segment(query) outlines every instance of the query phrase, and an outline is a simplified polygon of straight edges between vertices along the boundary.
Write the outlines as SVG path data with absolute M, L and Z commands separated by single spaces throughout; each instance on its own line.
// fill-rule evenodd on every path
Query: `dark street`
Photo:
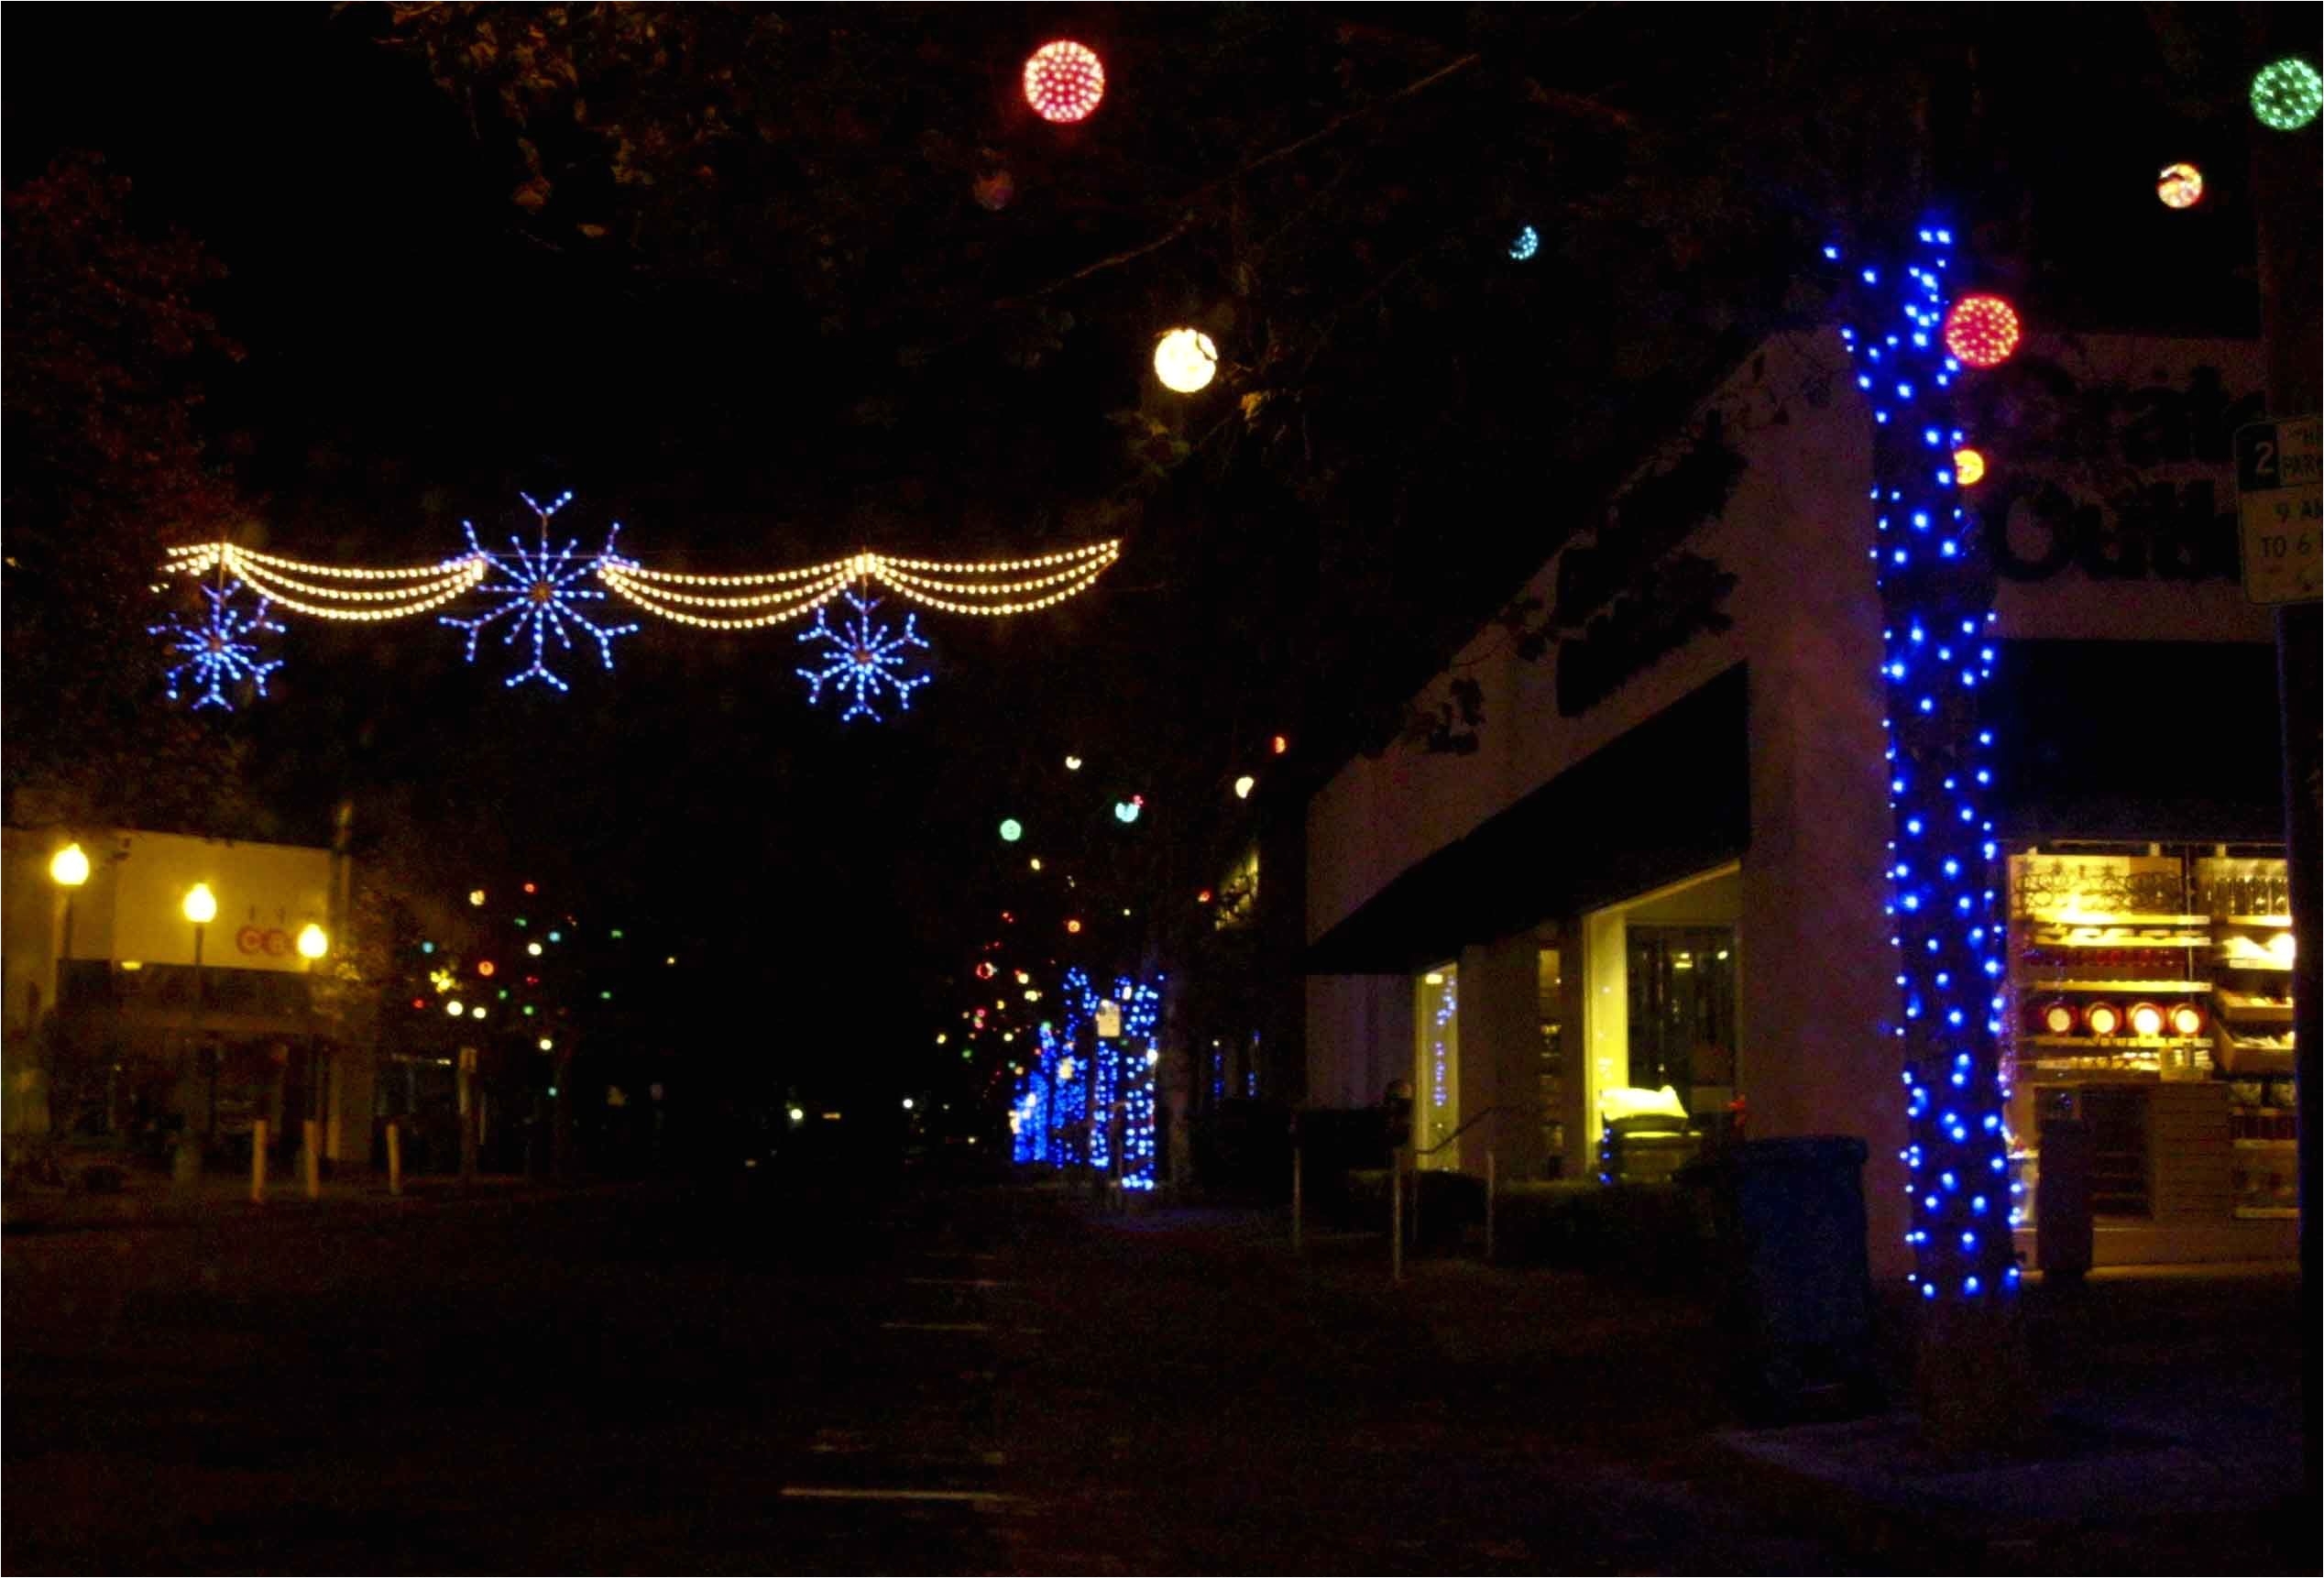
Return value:
M 1716 1339 L 1686 1303 L 1567 1276 L 1423 1262 L 1405 1289 L 1387 1288 L 1376 1237 L 1328 1239 L 1294 1263 L 1275 1222 L 1225 1212 L 1094 1218 L 1047 1191 L 960 1181 L 753 1213 L 711 1208 L 667 1185 L 572 1194 L 225 1210 L 211 1222 L 12 1233 L 5 1246 L 9 1413 L 5 1564 L 10 1572 L 1792 1572 L 1949 1570 L 1967 1553 L 1785 1510 L 1713 1449 L 1723 1405 L 1704 1376 Z M 2133 1523 L 2041 1552 L 2046 1566 L 2075 1572 L 2282 1571 L 2261 1520 L 2244 1516 Z M 2148 1317 L 2266 1307 L 2288 1290 L 2266 1282 L 2197 1292 L 2106 1290 Z M 2283 1357 L 2264 1344 L 2238 1362 L 2211 1354 L 2213 1384 L 2250 1386 Z M 2101 1349 L 2059 1366 L 2066 1390 L 2106 1379 Z
M 2322 1572 L 2324 980 L 2324 93 L 2314 5 L 1600 5 L 390 4 L 12 8 L 0 124 L 0 1566 L 8 1573 L 2155 1573 Z

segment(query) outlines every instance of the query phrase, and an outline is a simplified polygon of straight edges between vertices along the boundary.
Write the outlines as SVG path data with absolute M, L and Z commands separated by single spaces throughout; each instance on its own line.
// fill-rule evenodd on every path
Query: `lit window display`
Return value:
M 1450 1143 L 1459 1126 L 1459 1037 L 1457 968 L 1449 963 L 1422 973 L 1416 995 L 1418 1037 L 1414 1136 L 1417 1166 L 1427 1168 L 1452 1168 L 1458 1166 L 1457 1146 Z
M 2042 1122 L 2069 1116 L 2090 1125 L 2096 1155 L 2092 1203 L 2099 1218 L 2190 1221 L 2297 1215 L 2288 862 L 2263 847 L 2067 844 L 2024 849 L 2009 859 L 2012 1012 L 2004 1020 L 2013 1150 L 2029 1185 L 2037 1187 Z

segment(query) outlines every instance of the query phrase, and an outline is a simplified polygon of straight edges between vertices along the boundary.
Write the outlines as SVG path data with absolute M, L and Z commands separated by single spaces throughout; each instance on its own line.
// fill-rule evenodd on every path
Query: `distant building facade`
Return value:
M 49 870 L 65 834 L 9 828 L 0 832 L 0 984 L 5 986 L 5 1125 L 12 1144 L 37 1137 L 103 1142 L 157 1151 L 189 1132 L 222 1147 L 244 1145 L 257 1119 L 295 1140 L 301 1119 L 320 1119 L 325 1159 L 363 1164 L 369 1159 L 373 1081 L 370 1055 L 342 1037 L 343 1018 L 330 989 L 332 962 L 344 950 L 348 869 L 328 849 L 126 831 L 77 836 L 91 868 L 85 884 L 68 891 Z M 205 883 L 216 900 L 216 917 L 202 928 L 200 970 L 183 898 L 195 883 Z M 322 927 L 330 948 L 320 960 L 303 956 L 298 939 L 308 926 Z

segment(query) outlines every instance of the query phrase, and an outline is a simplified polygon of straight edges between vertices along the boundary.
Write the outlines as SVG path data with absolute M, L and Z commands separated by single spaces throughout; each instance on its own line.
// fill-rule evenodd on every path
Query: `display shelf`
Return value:
M 2235 1210 L 2235 1217 L 2240 1220 L 2297 1220 L 2299 1214 L 2297 1207 L 2256 1207 L 2238 1206 Z
M 2232 955 L 2222 952 L 2214 956 L 2212 962 L 2215 968 L 2238 970 L 2248 970 L 2288 974 L 2294 967 L 2292 961 L 2275 958 L 2271 956 Z
M 2286 915 L 2231 915 L 2212 917 L 2212 925 L 2275 929 L 2289 929 L 2292 918 Z
M 2220 1036 L 2214 1052 L 2214 1060 L 2219 1068 L 2231 1076 L 2249 1078 L 2253 1077 L 2288 1076 L 2294 1074 L 2294 1048 L 2289 1046 L 2277 1047 L 2258 1045 L 2227 1034 Z
M 2288 1025 L 2292 1023 L 2294 1005 L 2291 999 L 2241 992 L 2221 988 L 2216 999 L 2220 1014 L 2240 1022 Z
M 2094 1056 L 2122 1051 L 2154 1051 L 2192 1048 L 2198 1049 L 2209 1047 L 2212 1042 L 2209 1036 L 2064 1036 L 2034 1035 L 2018 1036 L 2018 1045 L 2043 1047 L 2070 1047 Z
M 2063 980 L 2055 981 L 2021 981 L 2019 990 L 2030 993 L 2062 992 L 2096 992 L 2136 997 L 2165 996 L 2212 992 L 2214 984 L 2208 981 L 2092 981 Z
M 2065 928 L 2124 927 L 2195 929 L 2213 925 L 2213 917 L 2204 915 L 2148 914 L 2144 913 L 2080 913 L 2049 910 L 2024 911 L 2017 917 L 2022 924 Z
M 2154 951 L 2215 947 L 2215 940 L 2207 934 L 2203 936 L 2168 938 L 2150 937 L 2034 937 L 2023 939 L 2025 948 L 2051 949 L 2057 948 L 2103 949 L 2120 952 Z

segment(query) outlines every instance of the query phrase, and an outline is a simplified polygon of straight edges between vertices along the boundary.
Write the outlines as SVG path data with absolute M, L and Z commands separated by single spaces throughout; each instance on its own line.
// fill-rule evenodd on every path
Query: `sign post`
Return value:
M 2235 446 L 2243 585 L 2249 600 L 2264 606 L 2318 600 L 2319 594 L 2319 539 L 2324 539 L 2324 494 L 2319 493 L 2319 430 L 2324 419 L 2309 417 L 2252 424 L 2237 431 Z

